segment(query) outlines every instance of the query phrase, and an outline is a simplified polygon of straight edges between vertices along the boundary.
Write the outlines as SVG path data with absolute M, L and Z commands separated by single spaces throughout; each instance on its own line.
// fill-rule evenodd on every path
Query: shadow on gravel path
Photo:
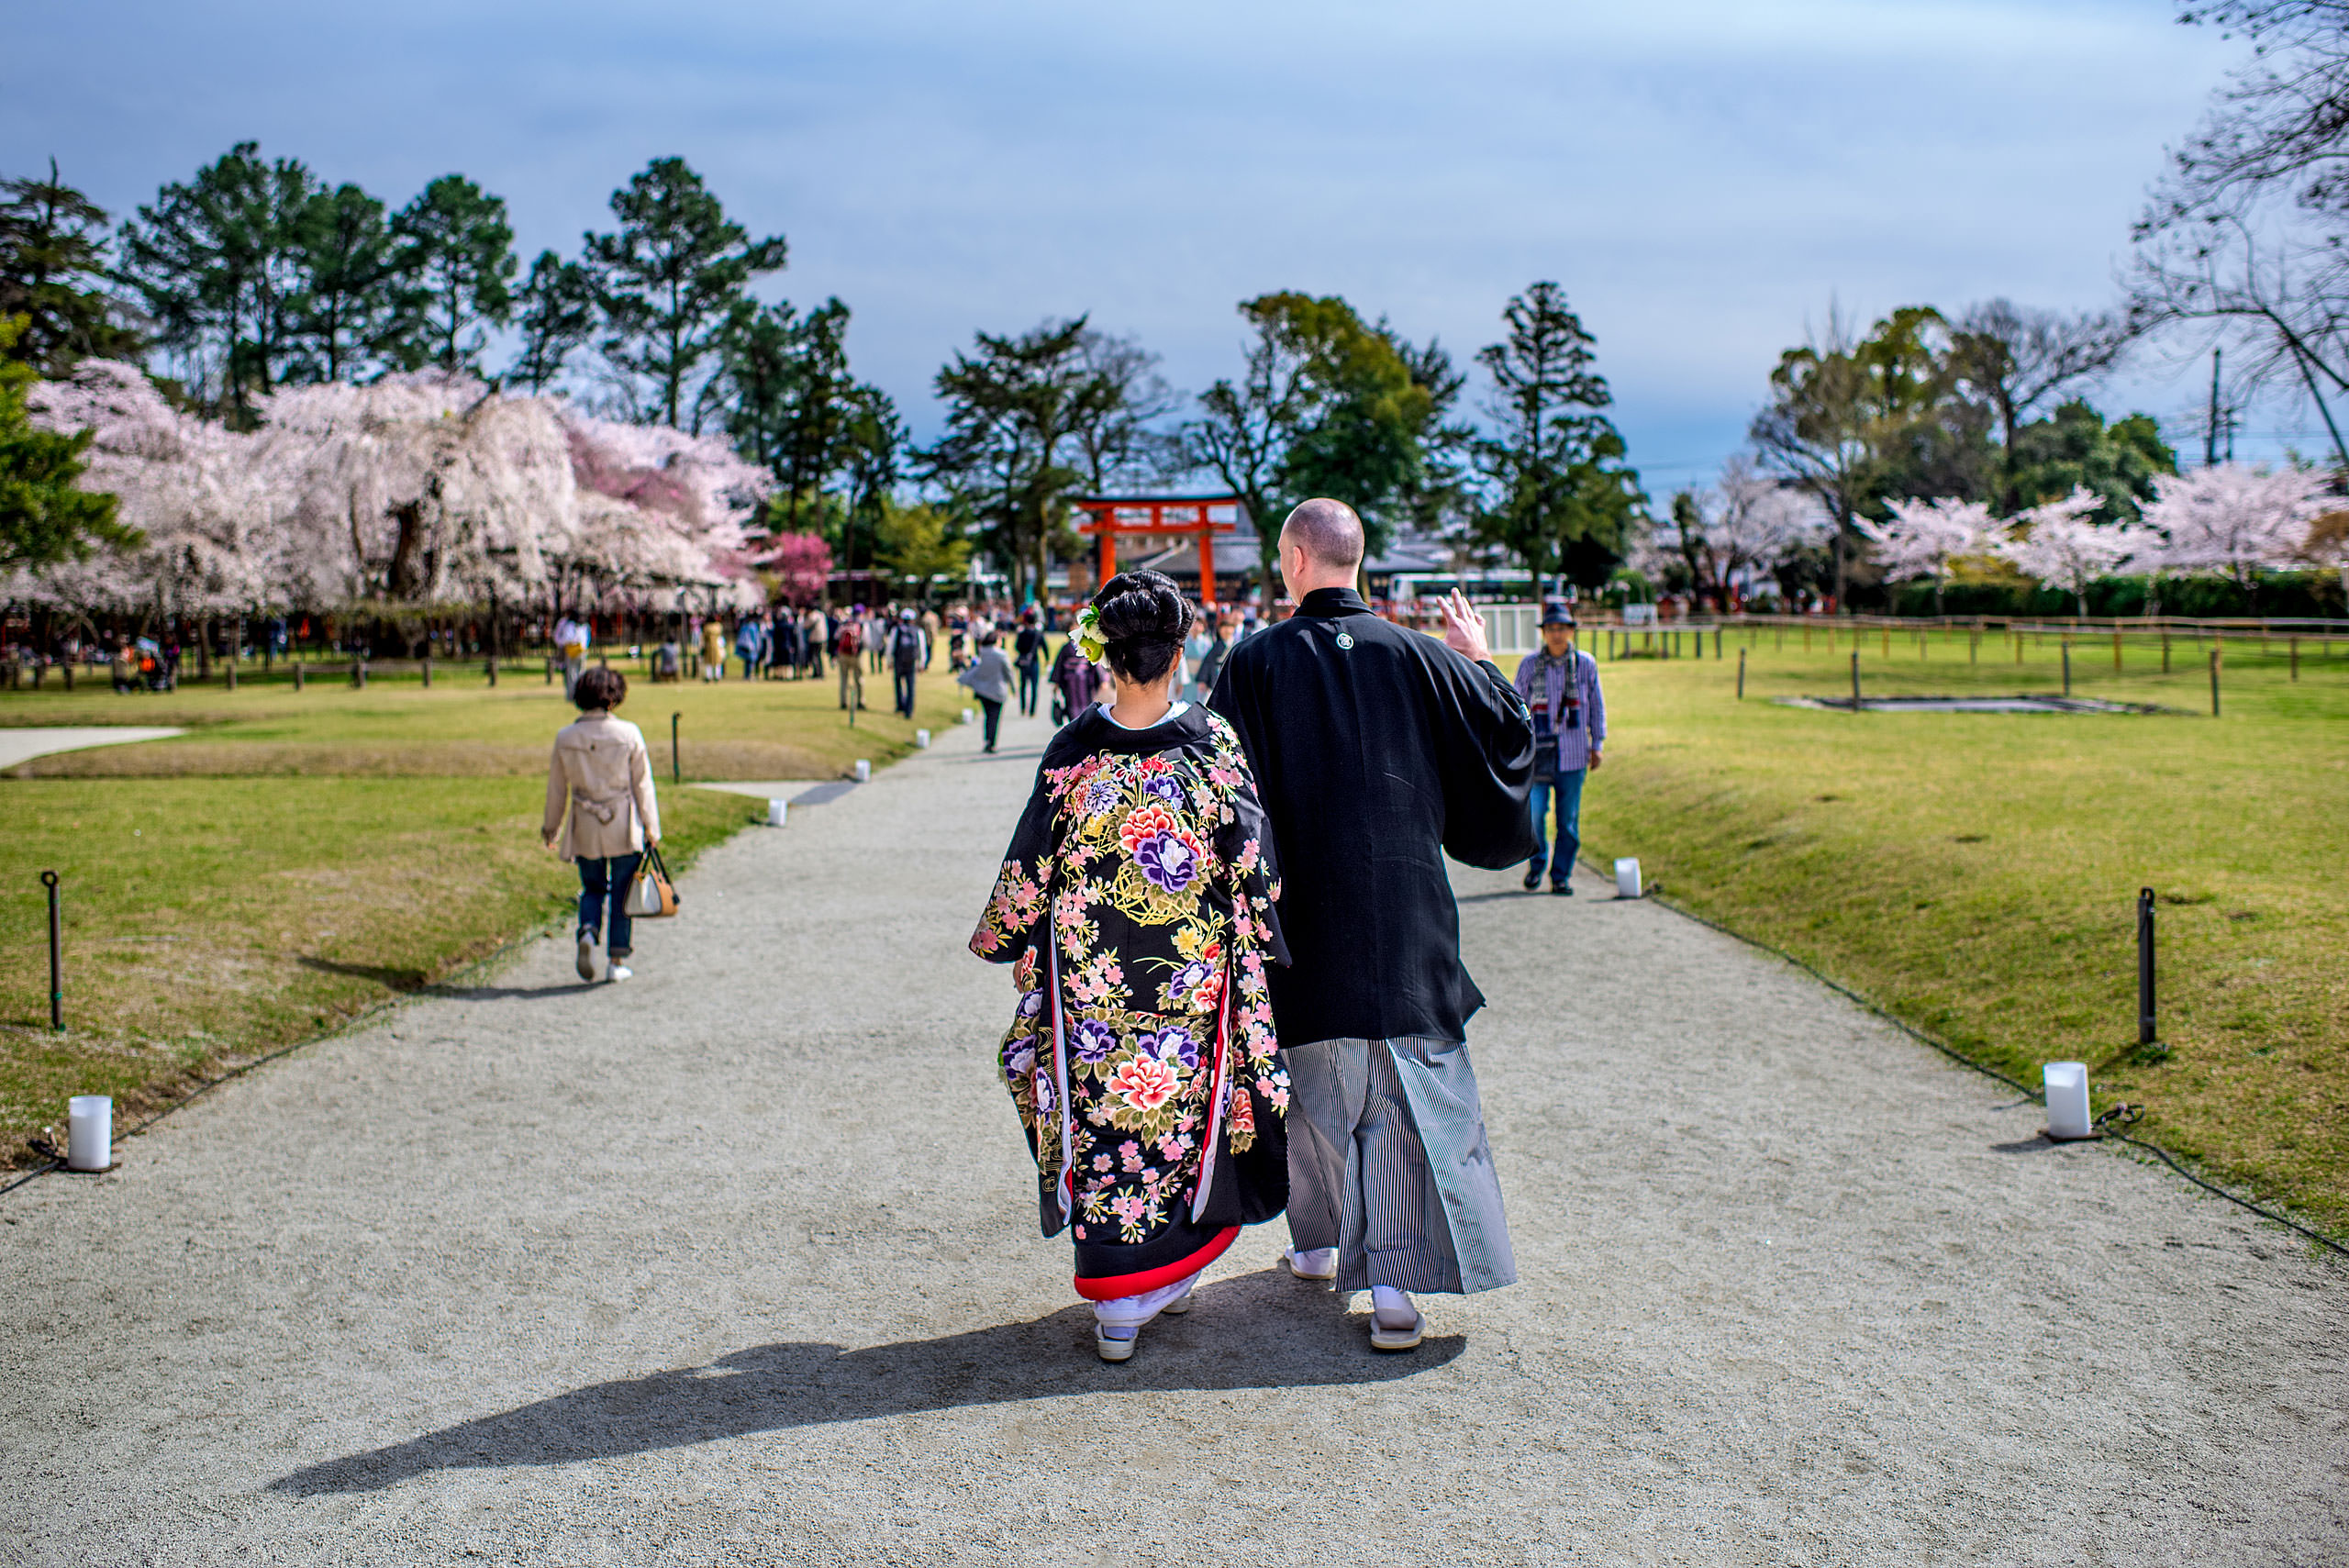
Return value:
M 1343 1298 L 1323 1294 L 1300 1313 L 1293 1281 L 1268 1272 L 1202 1284 L 1193 1314 L 1152 1324 L 1133 1362 L 1104 1364 L 1091 1351 L 1089 1309 L 1073 1306 L 1041 1318 L 933 1339 L 846 1351 L 827 1342 L 780 1342 L 740 1351 L 702 1366 L 598 1384 L 429 1433 L 398 1444 L 309 1465 L 270 1484 L 269 1491 L 299 1497 L 381 1491 L 429 1472 L 561 1464 L 650 1451 L 806 1426 L 1108 1392 L 1211 1391 L 1383 1384 L 1444 1367 L 1466 1349 L 1464 1336 L 1431 1337 L 1413 1353 L 1383 1356 L 1367 1349 L 1361 1319 L 1343 1313 Z

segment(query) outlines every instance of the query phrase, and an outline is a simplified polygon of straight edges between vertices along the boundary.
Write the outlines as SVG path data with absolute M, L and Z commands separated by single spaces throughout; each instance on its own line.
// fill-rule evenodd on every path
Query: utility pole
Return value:
M 2215 465 L 2218 461 L 2218 450 L 2220 421 L 2220 373 L 2221 350 L 2214 348 L 2206 437 L 2205 467 Z

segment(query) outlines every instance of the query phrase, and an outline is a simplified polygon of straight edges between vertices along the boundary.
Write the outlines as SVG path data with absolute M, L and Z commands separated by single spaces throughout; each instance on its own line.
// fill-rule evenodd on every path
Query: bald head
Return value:
M 1362 521 L 1353 508 L 1339 500 L 1316 497 L 1301 503 L 1289 515 L 1282 528 L 1279 542 L 1281 570 L 1292 600 L 1318 588 L 1353 585 L 1365 550 Z
M 1362 522 L 1353 507 L 1332 498 L 1311 498 L 1298 505 L 1288 516 L 1282 529 L 1283 550 L 1292 544 L 1302 548 L 1309 561 L 1321 569 L 1343 574 L 1350 581 L 1364 554 L 1364 536 Z

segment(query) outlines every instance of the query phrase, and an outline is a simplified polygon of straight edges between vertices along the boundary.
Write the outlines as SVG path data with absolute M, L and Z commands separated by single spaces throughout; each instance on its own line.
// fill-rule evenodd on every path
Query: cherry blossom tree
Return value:
M 35 418 L 52 429 L 93 431 L 85 486 L 117 495 L 121 519 L 146 536 L 140 548 L 22 576 L 17 592 L 75 607 L 201 615 L 275 607 L 406 611 L 544 599 L 551 607 L 648 607 L 688 593 L 707 606 L 761 602 L 751 520 L 772 479 L 715 439 L 598 419 L 550 396 L 506 396 L 473 378 L 434 372 L 392 376 L 364 386 L 336 384 L 278 389 L 259 401 L 260 429 L 242 434 L 174 410 L 135 366 L 87 360 L 68 381 L 43 384 L 28 400 Z
M 2311 471 L 2230 462 L 2211 465 L 2185 474 L 2156 476 L 2156 499 L 2144 509 L 2143 521 L 2155 536 L 2137 558 L 2151 571 L 2225 573 L 2248 591 L 2259 572 L 2298 564 L 2308 543 L 2312 521 L 2329 507 L 2324 475 Z
M 86 359 L 65 378 L 28 388 L 28 407 L 36 423 L 59 432 L 91 431 L 82 487 L 117 495 L 118 518 L 144 536 L 139 546 L 19 573 L 8 591 L 18 596 L 82 613 L 121 611 L 191 617 L 243 612 L 267 603 L 283 558 L 282 496 L 258 461 L 256 439 L 174 409 L 137 367 L 117 361 Z
M 775 577 L 782 599 L 800 608 L 818 602 L 822 597 L 833 560 L 828 544 L 819 536 L 805 533 L 785 533 L 773 538 L 761 562 Z
M 740 459 L 718 436 L 693 436 L 668 427 L 628 424 L 594 417 L 565 408 L 564 426 L 574 475 L 584 497 L 582 539 L 569 561 L 609 592 L 667 589 L 662 598 L 674 604 L 674 591 L 690 586 L 707 607 L 751 608 L 763 601 L 752 576 L 759 551 L 751 526 L 759 503 L 774 486 L 770 471 Z
M 1725 464 L 1720 484 L 1707 509 L 1706 538 L 1714 553 L 1724 605 L 1730 603 L 1732 593 L 1768 579 L 1781 565 L 1805 549 L 1825 542 L 1832 532 L 1832 517 L 1812 495 L 1759 473 L 1750 457 L 1739 453 Z
M 365 386 L 333 384 L 281 390 L 262 401 L 261 462 L 284 499 L 289 599 L 306 606 L 384 605 L 416 608 L 515 601 L 534 594 L 548 581 L 550 550 L 559 550 L 577 527 L 576 485 L 559 406 L 543 398 L 498 398 L 479 382 L 435 372 L 390 377 Z
M 1741 453 L 1728 460 L 1716 488 L 1688 492 L 1675 498 L 1670 512 L 1633 538 L 1626 562 L 1652 582 L 1684 568 L 1700 591 L 1711 593 L 1725 608 L 1763 583 L 1800 550 L 1825 541 L 1832 531 L 1830 515 L 1811 495 L 1758 471 L 1750 457 Z
M 2086 587 L 2132 557 L 2142 548 L 2141 530 L 2095 524 L 2089 517 L 2104 502 L 2096 493 L 2076 485 L 2068 496 L 2025 510 L 2013 520 L 2021 535 L 1997 540 L 1997 552 L 2031 578 L 2073 594 L 2080 615 L 2087 616 Z
M 1936 616 L 1942 612 L 1943 590 L 1951 561 L 1958 557 L 1988 552 L 1994 525 L 1987 504 L 1943 497 L 1929 500 L 1910 499 L 1888 501 L 1889 517 L 1881 522 L 1855 516 L 1854 527 L 1872 544 L 1876 559 L 1888 582 L 1929 578 L 1933 582 Z

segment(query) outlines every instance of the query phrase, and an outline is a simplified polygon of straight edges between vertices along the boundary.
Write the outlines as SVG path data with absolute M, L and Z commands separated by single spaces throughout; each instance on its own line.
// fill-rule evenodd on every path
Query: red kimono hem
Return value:
M 1090 1278 L 1076 1276 L 1073 1283 L 1081 1298 L 1097 1302 L 1145 1294 L 1163 1287 L 1199 1271 L 1222 1254 L 1239 1234 L 1241 1226 L 1225 1227 L 1212 1240 L 1186 1258 L 1143 1272 L 1121 1275 Z

